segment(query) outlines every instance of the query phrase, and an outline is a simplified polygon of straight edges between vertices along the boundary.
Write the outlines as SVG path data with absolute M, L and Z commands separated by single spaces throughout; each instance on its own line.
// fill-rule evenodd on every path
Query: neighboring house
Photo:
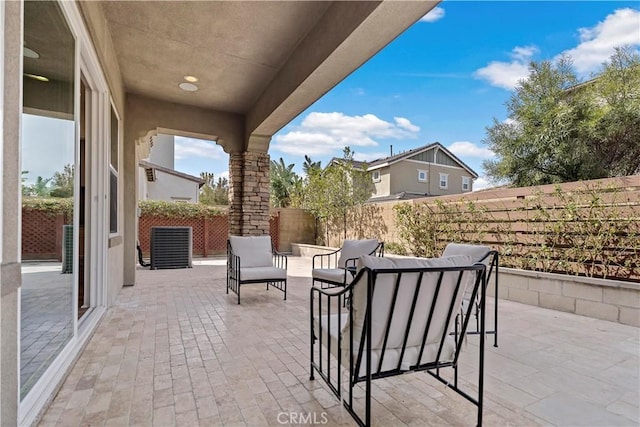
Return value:
M 204 183 L 203 179 L 183 173 L 158 165 L 143 160 L 139 162 L 139 200 L 161 200 L 179 202 L 197 203 L 199 195 L 200 189 Z
M 370 201 L 416 198 L 422 196 L 436 196 L 471 192 L 473 188 L 473 180 L 478 178 L 478 174 L 469 167 L 441 144 L 437 142 L 388 157 L 372 161 L 367 164 L 367 170 L 371 174 L 374 186 L 374 191 Z
M 174 157 L 175 145 L 173 136 L 161 134 L 153 137 L 151 141 L 151 147 L 148 160 L 139 160 L 138 200 L 160 200 L 180 202 L 197 203 L 201 187 L 204 183 L 203 179 L 174 170 Z

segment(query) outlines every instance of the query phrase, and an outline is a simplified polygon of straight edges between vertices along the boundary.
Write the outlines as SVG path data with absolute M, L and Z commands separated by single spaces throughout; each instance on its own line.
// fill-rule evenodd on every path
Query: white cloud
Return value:
M 354 155 L 354 159 L 360 161 L 362 161 L 371 162 L 371 161 L 383 158 L 390 156 L 390 152 L 372 152 L 364 153 L 356 152 Z
M 493 61 L 486 66 L 475 71 L 473 76 L 476 78 L 486 80 L 492 85 L 510 90 L 514 88 L 520 80 L 524 79 L 529 75 L 528 64 L 534 54 L 538 52 L 538 48 L 534 46 L 517 46 L 511 51 L 512 62 Z
M 420 127 L 417 126 L 411 123 L 408 119 L 400 117 L 394 117 L 397 126 L 408 131 L 412 132 L 416 132 L 420 131 Z
M 617 10 L 593 27 L 578 29 L 580 40 L 580 44 L 574 48 L 562 52 L 571 56 L 576 70 L 580 74 L 585 76 L 594 71 L 598 70 L 602 63 L 607 61 L 614 52 L 614 48 L 625 45 L 640 46 L 640 10 L 626 8 Z M 554 59 L 558 59 L 559 55 Z
M 640 10 L 629 8 L 617 10 L 605 17 L 605 19 L 592 27 L 578 28 L 580 42 L 576 47 L 564 51 L 555 57 L 554 61 L 558 60 L 562 54 L 571 56 L 575 69 L 579 75 L 585 77 L 599 69 L 602 63 L 606 62 L 614 52 L 614 48 L 625 45 L 640 46 Z M 523 47 L 515 47 L 511 53 L 511 62 L 493 61 L 486 66 L 475 71 L 474 77 L 488 81 L 491 85 L 511 90 L 516 86 L 518 82 L 528 76 L 528 68 L 527 64 L 538 50 L 535 46 L 527 46 Z
M 191 157 L 212 159 L 217 160 L 222 159 L 224 153 L 222 148 L 212 141 L 202 140 L 193 138 L 181 137 L 176 136 L 174 140 L 175 142 L 175 147 L 174 156 L 176 160 L 179 160 Z
M 495 154 L 489 149 L 485 147 L 474 144 L 468 141 L 459 141 L 453 143 L 447 147 L 454 154 L 459 157 L 471 157 L 483 159 L 493 157 Z
M 440 7 L 436 7 L 430 11 L 419 20 L 419 22 L 426 22 L 430 23 L 435 22 L 439 20 L 445 16 L 445 12 L 444 8 Z
M 473 191 L 477 191 L 492 187 L 493 186 L 489 180 L 485 177 L 483 176 L 479 176 L 473 183 Z
M 302 155 L 319 156 L 340 152 L 345 146 L 349 146 L 357 152 L 357 147 L 374 147 L 379 145 L 378 139 L 398 139 L 415 138 L 419 130 L 418 126 L 413 125 L 408 119 L 400 117 L 394 117 L 395 124 L 381 119 L 371 113 L 360 116 L 349 116 L 339 112 L 325 113 L 313 112 L 306 116 L 299 127 L 287 133 L 274 136 L 272 149 L 288 154 L 302 156 Z

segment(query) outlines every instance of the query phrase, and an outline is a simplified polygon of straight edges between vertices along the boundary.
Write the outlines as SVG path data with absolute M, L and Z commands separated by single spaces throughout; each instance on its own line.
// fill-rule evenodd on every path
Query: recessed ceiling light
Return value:
M 184 80 L 186 80 L 188 82 L 193 83 L 198 82 L 199 79 L 197 77 L 190 75 L 186 75 L 185 77 L 184 75 Z
M 195 85 L 191 83 L 187 83 L 183 82 L 184 83 L 180 83 L 179 86 L 182 90 L 192 92 L 194 92 L 198 90 L 198 87 Z
M 39 53 L 25 46 L 23 48 L 23 55 L 28 58 L 37 59 L 40 57 Z
M 46 77 L 39 75 L 24 73 L 25 76 L 30 78 L 36 80 L 44 82 L 49 82 L 49 79 Z

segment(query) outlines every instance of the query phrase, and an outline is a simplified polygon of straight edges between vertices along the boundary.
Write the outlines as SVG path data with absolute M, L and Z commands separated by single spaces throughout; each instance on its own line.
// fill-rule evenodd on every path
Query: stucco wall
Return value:
M 431 195 L 437 196 L 442 195 L 459 194 L 465 192 L 469 192 L 472 189 L 472 184 L 470 181 L 470 190 L 466 191 L 462 191 L 462 177 L 465 176 L 471 178 L 471 175 L 465 170 L 460 168 L 456 168 L 439 165 L 431 165 L 429 177 L 431 184 Z M 439 185 L 440 173 L 448 174 L 448 184 L 446 189 L 441 189 Z
M 413 160 L 404 160 L 383 168 L 377 169 L 380 173 L 380 182 L 374 182 L 375 191 L 372 196 L 377 197 L 404 192 L 437 196 L 462 193 L 471 191 L 472 187 L 471 176 L 467 171 L 461 168 L 449 167 L 432 163 L 421 162 Z M 445 173 L 449 175 L 447 188 L 442 190 L 439 186 L 439 173 Z M 462 176 L 470 177 L 470 187 L 468 191 L 462 191 Z M 418 181 L 418 170 L 422 170 L 427 172 L 427 182 Z
M 428 171 L 429 165 L 425 163 L 412 161 L 401 161 L 390 166 L 391 179 L 390 188 L 391 194 L 399 193 L 404 191 L 413 193 L 424 194 L 429 194 L 429 182 L 418 182 L 418 170 L 424 170 Z
M 159 134 L 153 138 L 154 143 L 150 151 L 149 161 L 154 164 L 165 167 L 170 169 L 174 169 L 174 154 L 175 150 L 174 141 L 174 136 Z
M 390 190 L 390 170 L 389 166 L 384 168 L 376 169 L 380 174 L 380 180 L 377 182 L 373 181 L 374 187 L 374 191 L 372 195 L 374 197 L 379 197 L 391 195 Z
M 147 195 L 146 199 L 153 200 L 178 201 L 186 201 L 190 203 L 197 203 L 198 199 L 199 188 L 198 183 L 173 175 L 164 172 L 156 169 L 156 181 L 152 182 L 147 182 Z
M 280 214 L 280 225 L 279 234 L 280 250 L 284 252 L 292 252 L 291 243 L 298 243 L 314 244 L 316 231 L 315 220 L 311 214 L 301 209 L 283 208 L 275 210 Z

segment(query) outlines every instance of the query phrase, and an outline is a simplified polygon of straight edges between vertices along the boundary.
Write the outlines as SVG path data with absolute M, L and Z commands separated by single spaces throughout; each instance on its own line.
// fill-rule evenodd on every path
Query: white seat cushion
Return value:
M 442 254 L 442 257 L 462 255 L 466 255 L 470 256 L 473 263 L 479 262 L 483 262 L 487 267 L 490 260 L 488 255 L 491 250 L 489 247 L 481 245 L 462 244 L 454 243 L 449 243 L 445 248 Z
M 349 284 L 353 279 L 353 275 L 342 268 L 338 268 L 334 269 L 312 269 L 312 278 L 315 280 L 333 283 Z
M 349 341 L 350 337 L 346 326 L 348 319 L 348 313 L 342 313 L 339 320 L 337 313 L 330 316 L 325 315 L 318 317 L 314 316 L 314 331 L 316 331 L 316 338 L 320 339 L 318 331 L 322 331 L 322 344 L 325 348 L 329 348 L 332 355 L 337 359 L 338 357 L 338 347 L 339 331 L 343 330 L 342 359 L 344 367 L 348 369 L 349 351 L 350 345 Z M 387 348 L 382 365 L 382 371 L 389 370 L 397 368 L 398 363 L 401 351 L 401 348 Z M 439 342 L 426 344 L 422 357 L 423 363 L 436 359 L 439 346 Z M 455 350 L 455 343 L 453 337 L 447 337 L 443 347 L 441 360 L 450 360 Z M 404 360 L 410 359 L 417 360 L 420 346 L 406 347 Z M 379 349 L 372 349 L 372 366 L 376 368 L 382 352 L 381 348 Z M 365 372 L 364 360 L 364 356 L 360 373 L 363 376 Z M 359 340 L 354 336 L 355 347 L 357 352 Z M 354 354 L 354 364 L 358 358 Z M 338 326 L 342 324 L 341 328 Z
M 449 243 L 445 248 L 442 254 L 442 257 L 462 255 L 467 255 L 471 257 L 472 263 L 481 262 L 489 267 L 492 258 L 488 256 L 491 249 L 490 247 L 481 245 L 464 244 L 454 243 Z M 471 298 L 471 291 L 469 288 L 464 297 L 467 300 Z M 465 311 L 466 313 L 466 306 Z
M 378 239 L 365 239 L 363 240 L 345 240 L 343 243 L 338 261 L 338 267 L 345 268 L 345 264 L 348 259 L 358 258 L 361 256 L 371 254 L 379 244 Z
M 241 268 L 248 267 L 266 267 L 273 266 L 272 255 L 272 248 L 270 236 L 230 236 L 229 239 L 233 253 L 240 258 L 240 264 Z
M 253 280 L 257 280 L 264 279 L 265 283 L 271 279 L 274 280 L 283 280 L 287 278 L 287 271 L 284 269 L 271 266 L 269 267 L 240 267 L 240 281 Z
M 465 290 L 472 283 L 475 275 L 472 271 L 463 273 L 459 291 L 455 293 L 459 272 L 446 272 L 443 276 L 424 352 L 420 364 L 435 362 L 440 341 L 444 335 L 446 344 L 440 357 L 439 361 L 449 361 L 453 359 L 454 345 L 448 334 L 453 328 L 455 317 L 462 304 L 462 298 Z M 389 366 L 397 366 L 419 273 L 404 273 L 401 278 L 394 311 L 391 319 L 383 369 Z M 434 297 L 439 273 L 423 273 L 416 306 L 423 310 L 416 310 L 412 320 L 406 348 L 400 368 L 404 370 L 416 364 L 429 312 Z M 397 274 L 378 274 L 374 287 L 372 317 L 372 350 L 379 353 L 382 348 L 394 292 Z M 370 256 L 362 256 L 359 261 L 359 268 L 368 267 L 373 269 L 422 268 L 435 268 L 467 266 L 472 264 L 470 256 L 454 256 L 434 259 L 414 258 L 393 259 Z M 358 282 L 354 282 L 352 305 L 354 311 L 353 320 L 354 345 L 358 346 L 364 325 L 366 306 L 368 273 L 364 273 Z M 454 303 L 454 309 L 448 323 L 446 318 L 452 299 Z M 348 336 L 351 325 L 347 323 L 343 330 L 344 337 Z M 377 365 L 373 361 L 373 367 L 377 370 Z

